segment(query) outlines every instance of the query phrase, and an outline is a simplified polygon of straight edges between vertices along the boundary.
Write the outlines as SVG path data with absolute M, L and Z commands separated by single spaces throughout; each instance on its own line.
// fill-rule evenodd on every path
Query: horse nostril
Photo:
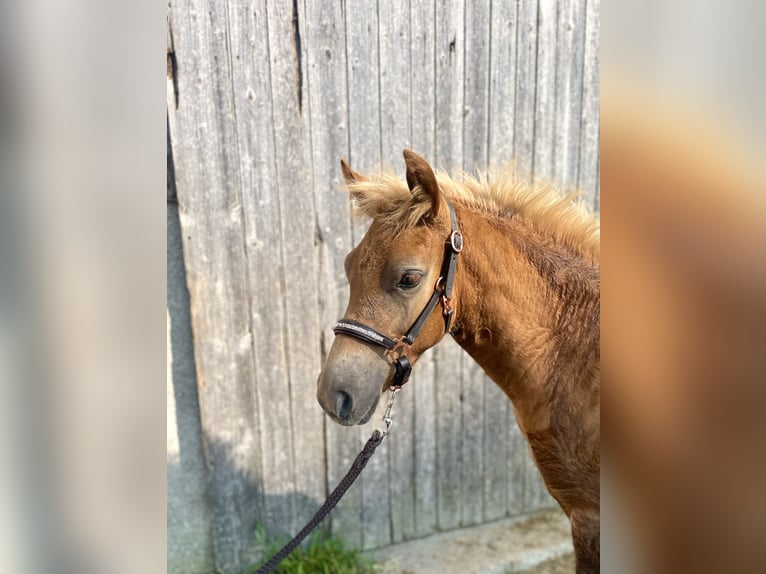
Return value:
M 351 396 L 347 393 L 343 391 L 338 391 L 336 399 L 336 406 L 335 404 L 336 415 L 342 420 L 348 419 L 351 414 L 353 404 Z

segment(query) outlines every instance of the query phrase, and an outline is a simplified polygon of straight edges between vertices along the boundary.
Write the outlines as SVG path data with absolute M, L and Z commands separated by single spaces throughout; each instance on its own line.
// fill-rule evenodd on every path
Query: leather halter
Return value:
M 400 338 L 390 338 L 372 327 L 351 319 L 340 319 L 333 328 L 334 333 L 347 335 L 375 345 L 384 347 L 396 370 L 392 388 L 397 389 L 406 383 L 409 378 L 412 368 L 408 358 L 400 352 L 402 348 L 412 345 L 437 305 L 441 300 L 445 325 L 445 333 L 449 333 L 450 324 L 453 311 L 450 300 L 454 284 L 458 255 L 463 249 L 463 238 L 458 226 L 454 206 L 445 198 L 450 214 L 451 233 L 445 245 L 445 251 L 439 278 L 436 283 L 430 299 L 407 332 Z

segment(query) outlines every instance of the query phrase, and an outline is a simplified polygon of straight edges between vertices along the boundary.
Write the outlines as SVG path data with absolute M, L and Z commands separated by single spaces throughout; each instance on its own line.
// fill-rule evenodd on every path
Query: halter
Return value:
M 437 305 L 441 300 L 445 325 L 445 333 L 449 333 L 450 324 L 453 311 L 450 301 L 454 283 L 458 255 L 463 249 L 463 238 L 458 226 L 454 206 L 446 199 L 450 215 L 451 232 L 446 245 L 439 278 L 436 283 L 430 299 L 407 332 L 400 338 L 391 338 L 371 327 L 359 322 L 347 319 L 340 319 L 333 328 L 335 335 L 341 333 L 384 348 L 396 369 L 392 390 L 396 391 L 408 381 L 412 368 L 409 359 L 402 353 L 402 349 L 412 345 Z

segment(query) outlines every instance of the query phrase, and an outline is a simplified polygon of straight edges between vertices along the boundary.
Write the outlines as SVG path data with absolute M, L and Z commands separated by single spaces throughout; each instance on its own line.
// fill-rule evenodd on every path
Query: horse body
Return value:
M 455 287 L 458 294 L 453 337 L 512 401 L 519 426 L 528 441 L 533 456 L 548 489 L 571 519 L 580 572 L 598 568 L 599 556 L 600 457 L 599 278 L 597 266 L 574 253 L 541 237 L 523 221 L 488 220 L 485 214 L 476 214 L 464 208 L 458 212 L 466 245 Z
M 562 202 L 540 203 L 539 195 L 530 194 L 512 206 L 477 197 L 484 184 L 459 185 L 444 177 L 437 178 L 423 158 L 406 151 L 407 187 L 394 179 L 368 180 L 343 164 L 346 182 L 360 209 L 374 220 L 364 239 L 345 260 L 352 295 L 344 318 L 363 322 L 391 336 L 403 333 L 429 297 L 437 281 L 448 228 L 444 194 L 454 205 L 465 245 L 460 257 L 450 306 L 453 310 L 449 333 L 505 392 L 513 404 L 518 422 L 547 487 L 571 520 L 578 572 L 597 571 L 599 564 L 600 379 L 599 358 L 599 288 L 598 241 L 592 224 L 577 216 L 566 226 L 570 234 L 555 229 L 555 219 L 573 217 Z M 344 425 L 366 422 L 392 379 L 390 358 L 381 350 L 347 336 L 337 336 L 318 381 L 318 401 L 333 418 Z M 438 312 L 428 319 L 419 339 L 401 349 L 412 363 L 445 335 L 445 323 Z M 537 201 L 536 217 L 523 214 Z

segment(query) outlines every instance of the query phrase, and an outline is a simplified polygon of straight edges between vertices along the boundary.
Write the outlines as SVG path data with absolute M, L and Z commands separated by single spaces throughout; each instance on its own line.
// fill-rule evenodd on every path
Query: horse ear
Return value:
M 367 181 L 367 179 L 359 173 L 354 171 L 345 160 L 346 159 L 341 159 L 341 170 L 346 184 L 350 184 Z
M 431 199 L 431 217 L 435 219 L 438 217 L 439 209 L 441 202 L 441 192 L 435 175 L 431 167 L 425 159 L 411 150 L 405 149 L 403 152 L 406 168 L 406 178 L 408 186 L 412 193 L 416 187 L 420 187 Z

